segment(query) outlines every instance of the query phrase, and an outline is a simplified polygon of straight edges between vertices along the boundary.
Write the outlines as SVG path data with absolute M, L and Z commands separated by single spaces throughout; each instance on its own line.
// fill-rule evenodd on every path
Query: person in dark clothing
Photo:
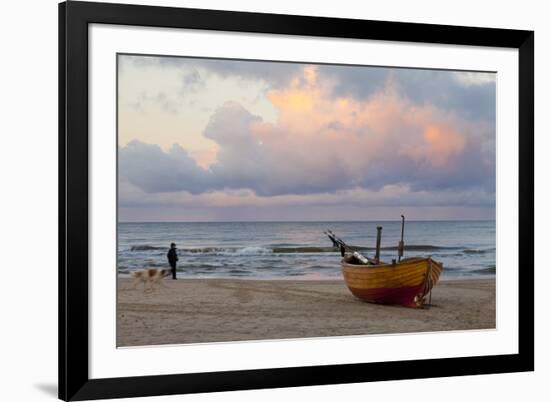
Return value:
M 168 261 L 171 267 L 172 277 L 173 280 L 177 279 L 176 276 L 176 262 L 178 261 L 178 257 L 176 251 L 176 244 L 172 242 L 169 250 L 167 254 Z

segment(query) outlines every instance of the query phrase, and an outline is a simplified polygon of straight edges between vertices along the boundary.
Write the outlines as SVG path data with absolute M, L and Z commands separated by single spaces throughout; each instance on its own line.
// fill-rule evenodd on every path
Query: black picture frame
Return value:
M 66 400 L 82 400 L 222 391 L 436 377 L 529 371 L 534 370 L 534 31 L 375 21 L 193 9 L 70 1 L 59 5 L 59 374 L 59 398 Z M 519 231 L 518 235 L 520 260 L 519 281 L 519 313 L 518 354 L 318 366 L 98 379 L 89 379 L 88 320 L 88 211 L 88 27 L 91 23 L 209 30 L 327 37 L 513 48 L 519 51 Z

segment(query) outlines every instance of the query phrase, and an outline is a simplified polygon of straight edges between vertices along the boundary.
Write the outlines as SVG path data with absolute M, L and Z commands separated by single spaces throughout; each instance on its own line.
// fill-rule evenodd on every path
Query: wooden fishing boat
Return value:
M 352 294 L 361 299 L 375 303 L 400 305 L 408 307 L 422 307 L 429 295 L 429 304 L 431 304 L 431 291 L 437 282 L 443 269 L 443 264 L 434 260 L 430 257 L 415 257 L 402 259 L 404 251 L 404 232 L 405 216 L 401 215 L 402 220 L 401 233 L 401 239 L 398 245 L 398 260 L 393 259 L 391 264 L 380 261 L 381 238 L 382 226 L 377 227 L 376 252 L 374 258 L 369 258 L 360 254 L 354 247 L 349 246 L 330 230 L 324 233 L 330 238 L 334 247 L 339 249 L 342 256 L 341 267 L 345 282 Z
M 359 298 L 373 303 L 394 304 L 410 307 L 421 307 L 425 302 L 433 287 L 437 282 L 443 267 L 442 263 L 436 261 L 429 257 L 417 257 L 402 259 L 399 263 L 359 264 L 356 258 L 352 255 L 342 258 L 341 267 L 345 282 L 352 294 Z

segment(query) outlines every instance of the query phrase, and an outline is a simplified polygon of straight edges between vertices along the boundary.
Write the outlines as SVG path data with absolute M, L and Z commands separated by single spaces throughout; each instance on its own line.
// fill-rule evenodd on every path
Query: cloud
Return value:
M 366 99 L 384 88 L 389 80 L 399 87 L 401 95 L 416 103 L 437 105 L 444 109 L 453 111 L 462 117 L 470 119 L 487 119 L 494 120 L 496 111 L 496 74 L 489 72 L 455 71 L 427 69 L 325 64 L 305 64 L 289 62 L 198 58 L 186 57 L 132 56 L 120 56 L 120 67 L 123 72 L 124 67 L 130 65 L 145 68 L 156 68 L 178 70 L 184 74 L 182 93 L 187 91 L 188 83 L 192 82 L 195 86 L 203 85 L 208 75 L 216 75 L 223 78 L 238 78 L 244 80 L 253 80 L 265 82 L 270 89 L 280 89 L 286 87 L 292 81 L 303 79 L 303 68 L 315 68 L 321 80 L 334 83 L 331 91 L 332 96 L 350 96 L 360 99 Z
M 145 68 L 158 67 L 166 69 L 176 69 L 202 71 L 217 75 L 223 78 L 232 77 L 239 77 L 243 79 L 252 79 L 265 81 L 269 83 L 274 87 L 282 86 L 286 85 L 293 76 L 300 74 L 303 65 L 297 63 L 244 60 L 196 58 L 190 57 L 178 57 L 138 56 L 125 55 L 121 57 L 122 70 L 126 66 L 131 65 Z
M 397 219 L 402 212 L 410 219 L 494 219 L 494 197 L 480 189 L 452 190 L 423 192 L 412 191 L 407 186 L 393 185 L 374 191 L 358 188 L 322 194 L 259 196 L 250 190 L 230 190 L 193 194 L 187 192 L 147 193 L 125 181 L 121 181 L 119 188 L 119 215 L 121 220 L 147 220 L 198 221 L 273 220 L 318 220 Z
M 119 202 L 121 206 L 128 207 L 148 206 L 165 207 L 216 207 L 221 208 L 244 207 L 296 207 L 319 206 L 351 207 L 406 206 L 424 207 L 429 206 L 492 206 L 494 200 L 491 195 L 480 189 L 474 189 L 433 191 L 414 191 L 407 185 L 389 185 L 377 190 L 370 190 L 359 187 L 330 193 L 268 196 L 260 196 L 250 189 L 213 191 L 195 194 L 185 191 L 148 193 L 124 179 L 119 182 Z
M 203 132 L 204 137 L 216 143 L 215 156 L 208 165 L 200 164 L 181 147 L 175 144 L 167 153 L 157 146 L 134 141 L 119 150 L 119 168 L 121 179 L 145 192 L 203 194 L 228 191 L 248 191 L 258 197 L 308 196 L 361 189 L 373 193 L 395 186 L 408 189 L 408 193 L 436 192 L 443 194 L 468 194 L 485 203 L 494 198 L 495 163 L 494 146 L 494 125 L 489 122 L 463 119 L 459 113 L 410 98 L 394 80 L 386 80 L 383 86 L 365 98 L 350 94 L 335 96 L 337 80 L 326 80 L 317 66 L 307 66 L 285 86 L 270 90 L 266 96 L 278 111 L 277 122 L 268 122 L 248 111 L 237 102 L 226 102 L 215 111 Z M 411 199 L 399 194 L 393 194 L 396 199 Z
M 119 169 L 119 182 L 125 185 L 131 184 L 146 193 L 167 192 L 179 191 L 181 188 L 190 193 L 201 193 L 215 187 L 213 175 L 209 171 L 201 168 L 180 145 L 173 145 L 169 151 L 165 152 L 157 145 L 144 143 L 134 140 L 119 149 L 118 157 Z
M 441 70 L 352 66 L 319 66 L 320 73 L 336 83 L 333 89 L 334 96 L 351 96 L 361 99 L 365 99 L 380 91 L 390 80 L 399 90 L 401 95 L 418 104 L 432 104 L 449 111 L 453 111 L 464 118 L 494 120 L 496 112 L 496 74 L 492 73 L 470 72 L 457 72 Z

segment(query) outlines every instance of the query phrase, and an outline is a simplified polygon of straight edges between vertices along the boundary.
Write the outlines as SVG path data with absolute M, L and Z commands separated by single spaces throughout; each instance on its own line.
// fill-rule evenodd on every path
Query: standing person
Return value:
M 176 251 L 176 244 L 172 242 L 169 250 L 167 254 L 168 261 L 171 267 L 172 275 L 172 279 L 177 279 L 176 276 L 176 262 L 178 261 L 178 257 Z

